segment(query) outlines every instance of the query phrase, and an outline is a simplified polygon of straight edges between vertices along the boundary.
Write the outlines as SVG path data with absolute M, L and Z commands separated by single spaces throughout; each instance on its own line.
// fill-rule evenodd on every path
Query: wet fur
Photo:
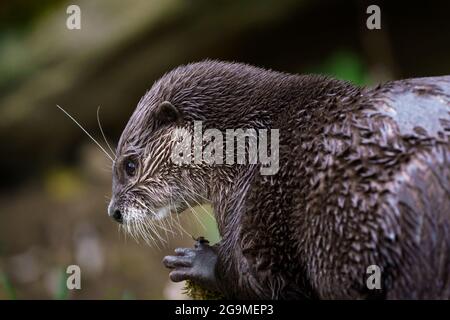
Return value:
M 114 168 L 113 202 L 130 215 L 134 207 L 151 212 L 172 202 L 178 212 L 208 199 L 213 205 L 222 241 L 216 245 L 218 252 L 217 274 L 222 292 L 230 298 L 450 298 L 450 77 L 428 78 L 391 82 L 373 89 L 357 87 L 349 83 L 320 76 L 297 76 L 271 71 L 242 64 L 211 61 L 206 61 L 180 67 L 163 76 L 142 99 L 124 131 L 118 146 Z M 275 176 L 260 176 L 258 166 L 217 166 L 197 165 L 179 167 L 170 162 L 171 133 L 181 126 L 192 131 L 192 120 L 202 120 L 204 129 L 269 128 L 280 129 L 280 170 Z M 403 133 L 396 117 L 390 116 L 386 109 L 404 108 L 398 98 L 404 91 L 424 98 L 421 107 L 425 116 L 438 98 L 440 107 L 447 108 L 446 117 L 439 118 L 440 126 L 433 132 L 427 132 L 413 115 L 407 119 L 415 130 Z M 156 116 L 158 105 L 164 101 L 170 101 L 180 112 L 181 122 L 167 125 L 159 123 Z M 382 268 L 382 290 L 368 290 L 366 286 L 366 268 L 374 263 Z M 137 179 L 124 179 L 121 164 L 128 155 L 140 159 L 140 169 Z

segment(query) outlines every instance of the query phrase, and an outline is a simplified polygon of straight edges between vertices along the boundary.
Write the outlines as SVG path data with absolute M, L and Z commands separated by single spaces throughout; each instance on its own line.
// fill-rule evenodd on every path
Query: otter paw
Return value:
M 172 269 L 169 275 L 170 279 L 175 282 L 190 280 L 209 290 L 217 290 L 217 286 L 215 272 L 217 260 L 217 253 L 214 247 L 210 246 L 208 241 L 202 237 L 197 239 L 194 249 L 188 248 L 176 248 L 174 256 L 167 256 L 163 259 L 163 263 L 167 268 Z

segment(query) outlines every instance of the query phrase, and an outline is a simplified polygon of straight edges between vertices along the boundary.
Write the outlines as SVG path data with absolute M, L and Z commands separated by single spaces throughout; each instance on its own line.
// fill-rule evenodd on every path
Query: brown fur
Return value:
M 163 76 L 142 99 L 124 131 L 119 143 L 114 171 L 113 204 L 129 215 L 133 214 L 128 208 L 139 208 L 151 212 L 169 203 L 175 203 L 177 210 L 185 210 L 184 198 L 190 206 L 209 199 L 213 205 L 222 240 L 217 246 L 218 254 L 217 273 L 221 290 L 231 298 L 450 298 L 450 77 L 416 79 L 388 83 L 373 89 L 359 88 L 349 83 L 320 76 L 302 76 L 285 74 L 236 63 L 205 61 L 180 67 Z M 268 128 L 280 130 L 280 170 L 275 176 L 260 176 L 258 166 L 247 165 L 231 166 L 196 165 L 181 167 L 171 163 L 168 155 L 171 147 L 170 134 L 178 125 L 192 130 L 192 120 L 202 120 L 204 129 Z M 182 115 L 179 123 L 159 125 L 156 114 L 158 105 L 163 101 L 170 101 Z M 374 263 L 382 268 L 382 290 L 368 290 L 366 286 L 366 268 Z M 123 177 L 122 163 L 129 155 L 139 160 L 139 174 L 134 178 Z M 410 96 L 420 102 L 419 111 L 429 124 L 418 121 L 418 113 L 409 112 Z

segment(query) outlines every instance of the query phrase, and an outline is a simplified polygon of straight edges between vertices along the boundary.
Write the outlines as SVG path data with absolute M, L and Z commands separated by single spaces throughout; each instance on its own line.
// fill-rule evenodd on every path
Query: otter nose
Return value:
M 113 206 L 110 206 L 108 209 L 108 213 L 115 221 L 119 223 L 123 223 L 123 216 L 120 210 L 116 208 L 113 208 Z
M 115 209 L 112 215 L 113 219 L 117 221 L 118 223 L 122 223 L 123 221 L 123 217 L 120 211 L 121 210 L 116 209 L 116 211 Z

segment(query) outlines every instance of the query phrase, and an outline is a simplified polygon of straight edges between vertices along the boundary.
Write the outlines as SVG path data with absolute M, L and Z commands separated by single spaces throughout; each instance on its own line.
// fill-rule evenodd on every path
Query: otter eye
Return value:
M 127 175 L 132 176 L 134 176 L 135 173 L 137 168 L 137 165 L 135 161 L 131 159 L 129 159 L 124 162 L 124 167 L 127 174 Z

